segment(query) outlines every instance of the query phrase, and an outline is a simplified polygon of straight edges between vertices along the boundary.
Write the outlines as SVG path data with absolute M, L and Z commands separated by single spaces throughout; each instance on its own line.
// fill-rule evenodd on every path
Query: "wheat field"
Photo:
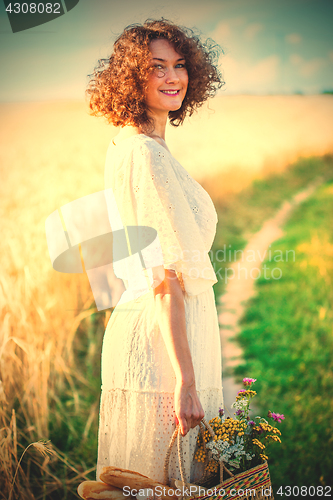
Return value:
M 45 220 L 54 211 L 66 203 L 103 189 L 104 158 L 109 142 L 116 130 L 101 119 L 90 117 L 84 102 L 61 102 L 1 103 L 0 141 L 1 195 L 0 311 L 1 319 L 0 350 L 0 479 L 5 485 L 0 493 L 0 498 L 7 498 L 15 477 L 14 490 L 21 499 L 35 498 L 29 492 L 29 478 L 21 472 L 15 479 L 16 468 L 23 451 L 20 441 L 35 442 L 49 437 L 48 429 L 50 401 L 56 400 L 67 382 L 74 384 L 75 377 L 81 376 L 75 369 L 73 344 L 77 329 L 83 319 L 91 314 L 92 296 L 86 275 L 60 274 L 52 269 L 45 236 Z M 167 141 L 173 154 L 193 176 L 204 184 L 214 200 L 218 200 L 226 193 L 240 190 L 254 179 L 282 169 L 301 156 L 318 155 L 333 152 L 333 96 L 218 96 L 178 129 L 168 127 Z M 21 421 L 15 420 L 18 413 Z

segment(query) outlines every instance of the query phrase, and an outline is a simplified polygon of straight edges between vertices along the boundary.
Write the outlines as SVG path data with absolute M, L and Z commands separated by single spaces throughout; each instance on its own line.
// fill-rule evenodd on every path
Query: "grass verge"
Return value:
M 243 249 L 252 234 L 260 229 L 264 221 L 273 216 L 284 200 L 288 200 L 299 191 L 306 188 L 308 184 L 318 178 L 325 180 L 333 179 L 333 155 L 327 155 L 322 157 L 301 158 L 280 174 L 273 174 L 265 178 L 256 180 L 250 186 L 239 193 L 226 195 L 224 199 L 214 200 L 219 219 L 216 237 L 210 255 L 216 274 L 220 269 L 220 277 L 225 276 L 225 270 L 234 260 L 228 260 L 230 249 L 232 258 L 234 251 Z M 219 296 L 223 293 L 225 286 L 225 281 L 218 276 L 219 281 L 214 286 L 215 295 Z M 218 249 L 227 249 L 225 262 L 217 258 Z M 209 190 L 209 185 L 202 185 Z
M 270 468 L 274 492 L 281 486 L 324 486 L 329 484 L 333 468 L 331 419 L 333 412 L 333 339 L 332 334 L 333 314 L 331 306 L 333 299 L 333 184 L 331 180 L 318 188 L 317 192 L 297 209 L 285 227 L 285 236 L 272 246 L 284 251 L 291 249 L 295 250 L 295 259 L 276 263 L 283 273 L 280 279 L 272 280 L 258 279 L 257 284 L 258 295 L 251 301 L 243 320 L 239 341 L 244 351 L 245 364 L 236 368 L 236 375 L 257 378 L 256 389 L 259 393 L 257 406 L 266 413 L 268 409 L 284 414 L 286 418 L 280 427 L 282 432 L 282 445 L 276 446 L 270 460 Z

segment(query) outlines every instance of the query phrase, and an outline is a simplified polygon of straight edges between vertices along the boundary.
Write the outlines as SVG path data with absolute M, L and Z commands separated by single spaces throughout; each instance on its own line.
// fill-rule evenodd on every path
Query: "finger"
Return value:
M 188 424 L 186 419 L 184 418 L 180 418 L 179 423 L 180 421 L 180 427 L 181 433 L 184 437 L 187 434 L 188 430 Z
M 198 415 L 197 415 L 200 422 L 204 417 L 205 415 L 205 413 L 202 407 L 201 403 L 200 402 L 198 409 Z
M 199 412 L 194 415 L 192 419 L 193 424 L 193 428 L 194 427 L 198 426 L 204 417 L 204 412 Z
M 199 403 L 193 410 L 192 415 L 192 419 L 196 422 L 200 422 L 204 416 L 204 411 L 200 403 L 199 401 Z
M 192 420 L 191 428 L 195 428 L 196 427 L 200 424 L 200 420 Z

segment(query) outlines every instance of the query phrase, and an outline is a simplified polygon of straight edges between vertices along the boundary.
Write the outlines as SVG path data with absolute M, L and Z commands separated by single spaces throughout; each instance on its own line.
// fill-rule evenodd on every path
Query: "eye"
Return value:
M 186 68 L 186 67 L 184 63 L 178 63 L 176 66 L 176 68 Z
M 166 71 L 166 67 L 162 64 L 156 64 L 152 66 L 155 71 Z

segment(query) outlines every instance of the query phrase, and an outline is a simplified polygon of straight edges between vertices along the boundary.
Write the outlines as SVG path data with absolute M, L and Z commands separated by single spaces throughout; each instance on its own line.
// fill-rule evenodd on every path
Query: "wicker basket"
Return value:
M 164 468 L 164 483 L 168 485 L 168 475 L 169 461 L 172 448 L 177 436 L 178 454 L 179 464 L 182 480 L 182 486 L 186 489 L 191 492 L 197 487 L 197 492 L 192 495 L 184 495 L 183 498 L 201 500 L 252 500 L 256 499 L 265 500 L 274 500 L 273 492 L 271 484 L 268 466 L 266 462 L 241 473 L 234 475 L 228 470 L 222 461 L 220 463 L 220 483 L 216 486 L 206 489 L 186 482 L 183 465 L 182 442 L 179 424 L 173 433 L 165 459 Z M 216 435 L 209 424 L 203 418 L 202 422 L 209 431 L 212 437 Z M 223 472 L 224 470 L 231 476 L 227 479 L 223 480 Z

